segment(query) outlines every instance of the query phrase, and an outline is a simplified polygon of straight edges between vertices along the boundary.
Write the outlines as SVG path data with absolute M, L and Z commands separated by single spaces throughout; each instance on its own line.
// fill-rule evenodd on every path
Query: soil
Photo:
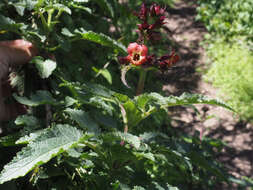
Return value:
M 166 26 L 165 26 L 171 40 L 176 43 L 172 46 L 180 56 L 181 60 L 175 69 L 170 70 L 163 79 L 164 83 L 163 89 L 167 95 L 179 95 L 183 92 L 200 93 L 213 98 L 218 98 L 218 89 L 213 88 L 210 84 L 206 83 L 202 77 L 203 73 L 197 71 L 206 69 L 208 64 L 210 64 L 206 55 L 202 44 L 203 44 L 204 37 L 207 32 L 203 24 L 195 20 L 197 4 L 186 0 L 180 0 L 172 8 L 168 8 L 168 17 Z M 181 128 L 186 132 L 192 134 L 198 130 L 201 135 L 222 140 L 227 143 L 227 147 L 218 155 L 217 159 L 221 161 L 232 175 L 236 177 L 241 177 L 245 176 L 253 178 L 253 126 L 252 124 L 241 121 L 229 111 L 223 108 L 206 105 L 196 105 L 201 115 L 199 115 L 191 108 L 175 108 L 173 116 L 174 120 L 173 125 L 175 127 Z M 238 189 L 238 187 L 220 187 L 220 189 L 227 190 Z M 213 116 L 209 119 L 203 120 L 203 115 L 208 116 Z

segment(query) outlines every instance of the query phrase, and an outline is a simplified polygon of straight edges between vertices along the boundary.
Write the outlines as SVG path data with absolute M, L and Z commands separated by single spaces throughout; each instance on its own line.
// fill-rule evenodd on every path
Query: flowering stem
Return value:
M 143 93 L 144 86 L 146 78 L 147 72 L 146 70 L 142 69 L 141 68 L 140 75 L 137 88 L 136 92 L 136 96 L 137 96 Z

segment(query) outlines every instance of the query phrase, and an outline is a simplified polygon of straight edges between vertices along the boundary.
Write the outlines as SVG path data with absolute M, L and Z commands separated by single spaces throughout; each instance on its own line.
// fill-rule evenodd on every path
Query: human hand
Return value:
M 14 118 L 25 111 L 23 106 L 19 104 L 8 104 L 10 105 L 5 104 L 4 99 L 11 95 L 10 91 L 10 87 L 8 81 L 9 68 L 15 66 L 21 65 L 27 63 L 32 57 L 36 55 L 37 51 L 36 47 L 31 43 L 27 41 L 20 39 L 18 40 L 8 41 L 4 41 L 0 42 L 0 121 L 7 121 L 13 118 Z

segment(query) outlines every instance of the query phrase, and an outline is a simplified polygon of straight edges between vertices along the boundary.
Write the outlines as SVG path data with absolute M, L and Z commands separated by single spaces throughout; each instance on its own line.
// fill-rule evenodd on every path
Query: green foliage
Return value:
M 227 39 L 231 39 L 231 37 L 236 36 L 244 36 L 252 39 L 253 35 L 253 27 L 252 29 L 253 21 L 253 2 L 250 0 L 229 0 L 231 1 L 223 0 L 199 0 L 198 15 L 197 19 L 201 20 L 205 24 L 208 31 L 223 36 Z
M 252 87 L 253 79 L 253 54 L 249 50 L 245 44 L 235 44 L 231 45 L 224 42 L 217 42 L 209 46 L 208 53 L 212 60 L 212 64 L 206 75 L 206 79 L 211 82 L 214 86 L 219 88 L 222 96 L 236 111 L 242 118 L 247 119 L 253 119 L 253 106 L 252 102 L 253 98 L 253 85 Z
M 39 72 L 39 74 L 42 79 L 47 78 L 49 77 L 56 68 L 56 62 L 55 62 L 51 60 L 46 60 L 44 61 L 42 57 L 34 57 L 32 61 L 30 62 L 33 63 L 34 63 Z
M 53 157 L 56 156 L 62 152 L 67 150 L 72 147 L 76 145 L 82 136 L 82 132 L 70 126 L 66 125 L 57 125 L 51 129 L 47 129 L 31 143 L 27 147 L 23 148 L 11 162 L 7 165 L 4 168 L 0 175 L 0 184 L 10 180 L 24 175 L 37 166 L 47 162 Z
M 232 109 L 221 101 L 194 94 L 185 93 L 179 97 L 173 96 L 165 97 L 158 93 L 147 93 L 134 97 L 133 90 L 125 87 L 120 81 L 120 70 L 116 63 L 118 55 L 126 53 L 126 46 L 131 42 L 135 41 L 137 35 L 134 29 L 137 23 L 133 13 L 142 1 L 130 0 L 127 4 L 112 0 L 76 0 L 72 1 L 60 0 L 28 0 L 20 1 L 0 1 L 0 22 L 1 40 L 24 38 L 34 42 L 40 51 L 39 57 L 35 57 L 31 62 L 18 70 L 20 76 L 24 78 L 23 90 L 13 95 L 14 99 L 20 103 L 29 107 L 26 115 L 20 116 L 14 121 L 10 121 L 7 125 L 8 130 L 5 136 L 0 138 L 0 146 L 5 152 L 0 155 L 1 165 L 3 169 L 0 175 L 0 183 L 10 181 L 16 189 L 33 189 L 37 190 L 58 189 L 114 189 L 167 189 L 171 190 L 198 189 L 212 189 L 219 183 L 232 181 L 219 163 L 214 159 L 215 149 L 222 150 L 223 143 L 204 138 L 201 142 L 197 136 L 187 136 L 181 134 L 170 126 L 170 119 L 167 111 L 167 107 L 197 104 L 209 104 Z M 15 149 L 11 154 L 6 154 L 13 145 Z M 134 75 L 129 75 L 134 84 L 136 79 Z M 167 0 L 158 0 L 167 4 Z M 150 87 L 149 92 L 154 90 Z M 21 79 L 18 84 L 22 83 Z

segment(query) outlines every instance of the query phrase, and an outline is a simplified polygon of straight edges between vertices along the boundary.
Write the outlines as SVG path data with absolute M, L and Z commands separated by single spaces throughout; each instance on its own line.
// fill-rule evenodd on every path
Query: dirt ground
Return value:
M 202 46 L 204 35 L 207 33 L 203 24 L 195 20 L 197 5 L 187 0 L 181 0 L 176 3 L 174 7 L 168 9 L 168 18 L 166 26 L 170 39 L 176 42 L 173 46 L 180 55 L 181 59 L 177 69 L 173 69 L 167 73 L 163 80 L 165 80 L 163 90 L 168 94 L 180 95 L 183 92 L 199 93 L 204 94 L 210 97 L 217 98 L 218 89 L 214 89 L 211 85 L 205 82 L 202 78 L 202 73 L 197 72 L 198 68 L 206 68 L 208 63 L 204 48 Z M 180 127 L 189 133 L 194 133 L 194 131 L 198 130 L 205 136 L 219 139 L 226 142 L 228 145 L 221 153 L 218 158 L 234 176 L 239 177 L 245 176 L 253 178 L 253 128 L 252 124 L 239 121 L 239 119 L 230 112 L 222 108 L 218 107 L 202 105 L 198 105 L 196 106 L 202 115 L 204 114 L 214 116 L 210 119 L 204 121 L 197 115 L 195 113 L 193 109 L 176 109 L 176 114 L 172 117 L 178 121 L 173 123 L 174 127 Z M 222 187 L 223 190 L 231 190 L 231 188 Z

